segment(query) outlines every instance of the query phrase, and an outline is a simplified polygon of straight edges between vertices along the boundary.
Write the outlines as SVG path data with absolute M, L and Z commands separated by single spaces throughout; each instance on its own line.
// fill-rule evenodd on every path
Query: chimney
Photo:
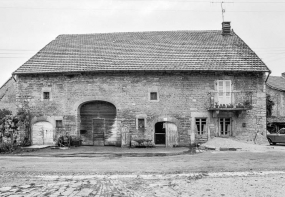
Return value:
M 285 77 L 285 73 L 284 71 L 281 75 L 284 79 Z
M 231 35 L 231 29 L 230 22 L 222 22 L 222 35 Z

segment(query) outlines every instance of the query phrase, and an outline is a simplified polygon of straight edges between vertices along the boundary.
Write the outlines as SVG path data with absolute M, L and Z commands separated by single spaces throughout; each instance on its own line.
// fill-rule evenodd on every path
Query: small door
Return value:
M 51 123 L 47 122 L 36 122 L 32 127 L 32 141 L 33 145 L 53 145 L 54 141 L 53 140 L 53 127 Z
M 174 123 L 168 122 L 159 122 L 155 124 L 155 137 L 154 135 L 155 141 L 155 145 L 164 145 L 167 147 L 173 147 L 174 145 L 178 145 L 178 134 L 177 127 Z
M 105 120 L 103 119 L 93 119 L 93 145 L 102 146 L 104 146 L 104 141 L 105 125 Z
M 217 89 L 218 87 L 218 98 L 219 104 L 231 104 L 231 81 L 229 80 L 218 80 Z
M 231 130 L 231 118 L 220 118 L 219 121 L 220 124 L 219 125 L 220 136 L 222 137 L 226 137 L 230 136 Z
M 177 127 L 174 123 L 166 122 L 163 124 L 165 125 L 166 133 L 166 147 L 172 147 L 176 145 L 178 145 L 178 134 Z
M 159 122 L 155 124 L 155 134 L 154 138 L 156 146 L 157 145 L 165 145 L 166 139 L 165 140 L 166 134 L 166 130 L 164 122 Z

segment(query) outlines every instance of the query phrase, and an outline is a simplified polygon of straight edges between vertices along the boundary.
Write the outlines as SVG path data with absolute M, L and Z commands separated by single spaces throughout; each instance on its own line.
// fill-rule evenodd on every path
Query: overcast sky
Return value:
M 215 0 L 100 0 L 0 0 L 0 87 L 10 77 L 12 72 L 14 71 L 52 40 L 61 34 L 76 34 L 110 32 L 156 31 L 175 30 L 220 30 L 222 20 L 221 1 Z M 223 0 L 224 16 L 224 21 L 231 21 L 231 25 L 234 30 L 258 55 L 272 71 L 272 75 L 280 76 L 285 69 L 285 0 Z

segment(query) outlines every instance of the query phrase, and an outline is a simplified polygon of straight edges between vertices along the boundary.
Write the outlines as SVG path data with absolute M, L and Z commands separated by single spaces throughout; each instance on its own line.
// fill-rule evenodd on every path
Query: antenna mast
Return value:
M 233 2 L 226 2 L 220 1 L 222 2 L 210 2 L 213 3 L 220 3 L 222 12 L 222 19 L 224 23 L 224 17 L 225 9 L 223 7 L 223 3 L 235 3 Z

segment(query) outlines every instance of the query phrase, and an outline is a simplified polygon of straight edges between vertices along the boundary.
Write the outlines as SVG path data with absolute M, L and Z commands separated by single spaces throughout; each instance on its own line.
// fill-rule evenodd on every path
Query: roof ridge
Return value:
M 132 33 L 136 34 L 134 33 L 157 33 L 162 32 L 160 33 L 165 32 L 222 32 L 222 30 L 166 30 L 164 31 L 138 31 L 130 32 L 132 31 L 120 32 L 104 32 L 92 33 L 76 34 L 60 34 L 56 37 L 67 35 L 90 35 L 107 34 L 119 34 Z

